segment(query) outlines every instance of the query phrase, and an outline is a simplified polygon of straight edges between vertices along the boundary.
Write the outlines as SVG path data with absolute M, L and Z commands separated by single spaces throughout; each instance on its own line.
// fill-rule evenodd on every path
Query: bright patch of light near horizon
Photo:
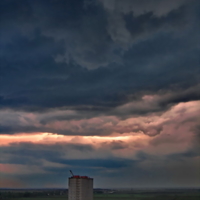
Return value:
M 52 143 L 59 142 L 76 143 L 80 143 L 84 144 L 91 143 L 95 143 L 93 142 L 100 143 L 106 141 L 127 141 L 141 139 L 149 138 L 149 137 L 143 134 L 135 134 L 123 135 L 101 136 L 84 136 L 76 135 L 78 136 L 70 135 L 61 135 L 52 133 L 48 133 L 47 132 L 43 133 L 27 134 L 26 133 L 15 135 L 0 135 L 1 144 L 0 145 L 7 145 L 11 143 L 27 142 L 36 143 Z

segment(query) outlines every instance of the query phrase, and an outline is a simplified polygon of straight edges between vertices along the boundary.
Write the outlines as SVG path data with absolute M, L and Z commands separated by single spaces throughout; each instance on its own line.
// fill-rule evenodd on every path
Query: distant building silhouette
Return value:
M 69 179 L 68 182 L 68 200 L 93 200 L 93 178 L 88 178 L 90 177 L 86 176 L 73 175 L 73 172 L 72 175 Z

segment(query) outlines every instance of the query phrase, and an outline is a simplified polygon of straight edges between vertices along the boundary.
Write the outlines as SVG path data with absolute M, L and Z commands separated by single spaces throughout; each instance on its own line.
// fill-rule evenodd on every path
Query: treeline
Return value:
M 41 190 L 37 191 L 39 190 L 33 191 L 35 190 L 29 191 L 24 190 L 22 191 L 15 190 L 11 191 L 0 191 L 0 200 L 15 198 L 36 197 L 54 196 L 61 196 L 65 195 L 66 197 L 67 193 L 67 190 L 64 190 L 57 189 L 53 190 Z

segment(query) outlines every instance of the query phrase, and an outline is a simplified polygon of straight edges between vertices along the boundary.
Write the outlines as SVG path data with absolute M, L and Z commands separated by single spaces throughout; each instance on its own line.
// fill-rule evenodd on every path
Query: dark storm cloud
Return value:
M 167 30 L 170 30 L 171 26 L 178 26 L 178 27 L 175 28 L 179 28 L 179 24 L 180 25 L 184 26 L 184 25 L 186 21 L 184 18 L 185 12 L 181 9 L 185 9 L 183 8 L 179 8 L 179 9 L 172 11 L 168 14 L 165 16 L 159 17 L 155 16 L 153 12 L 149 12 L 141 15 L 138 17 L 139 16 L 134 17 L 134 13 L 131 13 L 124 16 L 126 27 L 128 31 L 129 31 L 133 38 L 138 36 L 145 35 L 148 31 L 148 34 L 157 30 L 164 28 L 164 27 L 169 29 Z
M 101 168 L 102 167 L 107 169 L 112 168 L 119 168 L 117 169 L 128 166 L 131 162 L 131 160 L 110 158 L 111 159 L 95 159 L 73 160 L 58 160 L 58 163 L 66 164 L 71 166 L 75 166 L 86 167 L 84 168 L 88 167 L 90 168 L 97 167 Z
M 17 144 L 13 144 L 10 146 L 1 147 L 1 155 L 7 154 L 6 155 L 6 157 L 2 156 L 1 158 L 1 162 L 3 163 L 22 164 L 30 164 L 35 163 L 33 164 L 38 164 L 40 159 L 45 158 L 47 159 L 52 157 L 56 157 L 60 156 L 61 153 L 55 150 L 55 147 L 51 152 L 50 149 L 48 147 L 42 145 L 35 145 L 31 143 L 15 143 Z M 36 148 L 35 148 L 36 146 L 38 147 Z
M 120 14 L 121 21 L 114 23 L 118 16 L 117 12 L 112 14 L 112 24 L 110 11 L 96 1 L 87 5 L 82 1 L 58 1 L 1 1 L 1 33 L 1 76 L 0 80 L 1 88 L 0 99 L 1 107 L 12 107 L 16 109 L 37 110 L 43 110 L 54 107 L 72 107 L 76 109 L 99 111 L 103 112 L 108 111 L 112 108 L 130 101 L 130 94 L 134 100 L 140 98 L 141 92 L 154 93 L 164 89 L 170 90 L 177 86 L 181 92 L 188 88 L 197 85 L 199 78 L 199 50 L 196 44 L 198 38 L 199 28 L 190 20 L 197 20 L 198 16 L 194 6 L 199 5 L 195 0 L 187 4 L 181 3 L 170 7 L 164 16 L 155 14 L 157 10 L 153 9 L 146 13 L 134 14 L 134 10 Z M 194 95 L 167 101 L 167 104 L 198 99 L 197 90 L 195 90 Z M 130 34 L 130 39 L 126 34 L 121 37 L 117 30 L 122 30 Z M 164 109 L 162 105 L 154 110 Z M 120 23 L 124 23 L 124 27 L 120 29 Z M 113 38 L 116 30 L 116 39 Z
M 72 144 L 62 143 L 46 145 L 37 144 L 29 143 L 13 143 L 8 146 L 4 146 L 0 147 L 1 151 L 1 163 L 8 164 L 14 164 L 35 165 L 39 165 L 43 169 L 49 171 L 58 171 L 63 169 L 61 168 L 48 166 L 43 166 L 42 160 L 58 164 L 66 165 L 63 168 L 69 166 L 79 168 L 93 168 L 97 167 L 102 168 L 120 168 L 128 166 L 128 164 L 132 162 L 131 160 L 127 159 L 111 157 L 109 158 L 96 158 L 84 159 L 80 158 L 72 159 L 73 155 L 69 154 L 74 154 L 73 149 L 82 153 L 87 153 L 91 151 L 95 151 L 95 149 L 90 145 Z M 70 158 L 65 158 L 67 154 Z
M 37 128 L 33 126 L 27 127 L 29 126 L 24 127 L 22 126 L 13 125 L 9 126 L 0 126 L 0 133 L 3 134 L 11 134 L 23 132 L 32 132 L 43 131 L 46 129 L 41 128 Z
M 127 148 L 127 144 L 122 141 L 114 141 L 109 144 L 107 145 L 109 145 L 111 149 L 115 150 L 119 149 L 123 149 Z
M 66 153 L 73 151 L 73 150 L 86 153 L 89 151 L 94 151 L 93 147 L 91 145 L 71 144 L 64 144 L 60 143 L 51 145 L 36 144 L 30 143 L 14 143 L 7 146 L 2 146 L 0 147 L 1 151 L 1 163 L 10 164 L 17 164 L 36 165 L 40 165 L 42 168 L 42 164 L 41 160 L 45 160 L 50 162 L 63 164 L 68 165 L 76 165 L 80 164 L 81 160 L 80 161 L 78 160 L 66 159 L 62 156 Z M 90 160 L 89 160 L 84 163 L 89 166 L 90 162 Z M 94 164 L 95 166 L 95 162 L 94 160 Z
M 67 184 L 66 181 L 66 177 L 69 176 L 69 169 L 73 169 L 74 174 L 85 174 L 90 175 L 95 178 L 95 182 L 105 187 L 105 182 L 107 180 L 106 186 L 110 187 L 113 185 L 120 187 L 123 182 L 123 186 L 133 185 L 138 187 L 141 186 L 145 187 L 150 185 L 153 186 L 160 186 L 158 185 L 167 186 L 188 186 L 192 183 L 198 185 L 198 170 L 196 161 L 193 156 L 184 154 L 180 156 L 170 155 L 152 155 L 142 151 L 138 151 L 135 159 L 124 159 L 116 157 L 113 157 L 101 159 L 71 159 L 63 158 L 63 155 L 67 152 L 63 145 L 42 145 L 27 143 L 23 143 L 19 144 L 12 144 L 9 148 L 1 147 L 2 157 L 5 153 L 7 158 L 12 157 L 12 162 L 7 160 L 2 163 L 13 163 L 16 169 L 23 170 L 18 167 L 26 166 L 26 170 L 31 169 L 25 173 L 23 171 L 16 173 L 6 173 L 0 178 L 5 179 L 20 180 L 28 185 L 33 187 L 38 186 L 42 187 L 48 183 L 50 184 L 63 185 Z M 114 183 L 117 179 L 120 184 L 115 185 Z M 46 165 L 46 161 L 51 162 L 51 165 Z M 36 171 L 37 167 L 39 167 L 41 171 Z M 101 183 L 101 177 L 105 180 Z M 35 153 L 31 153 L 34 149 Z
M 197 160 L 199 155 L 200 157 L 200 150 L 199 152 L 194 149 L 190 149 L 192 150 L 189 150 L 185 152 L 177 154 L 172 154 L 167 156 L 169 159 L 180 160 L 180 161 L 186 158 L 186 159 L 189 158 L 197 158 Z

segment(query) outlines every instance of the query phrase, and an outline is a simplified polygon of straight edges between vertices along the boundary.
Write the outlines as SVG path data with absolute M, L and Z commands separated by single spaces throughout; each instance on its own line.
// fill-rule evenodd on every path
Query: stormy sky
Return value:
M 0 183 L 0 187 L 18 188 L 67 187 L 70 168 L 75 174 L 93 176 L 95 187 L 200 187 L 200 55 L 200 0 L 194 0 L 15 0 L 0 0 L 0 7 Z

